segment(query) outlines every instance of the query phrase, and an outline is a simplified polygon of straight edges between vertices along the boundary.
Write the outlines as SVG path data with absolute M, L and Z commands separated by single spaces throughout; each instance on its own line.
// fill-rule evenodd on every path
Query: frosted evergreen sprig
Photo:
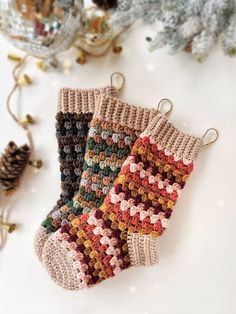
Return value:
M 234 0 L 140 0 L 118 0 L 118 7 L 113 16 L 114 21 L 121 25 L 127 25 L 133 23 L 137 20 L 141 19 L 147 23 L 153 23 L 159 21 L 152 26 L 156 28 L 156 33 L 152 38 L 148 37 L 150 51 L 167 46 L 171 54 L 174 54 L 181 50 L 186 50 L 194 55 L 200 61 L 204 60 L 209 54 L 212 48 L 217 42 L 221 42 L 224 53 L 229 56 L 236 56 L 236 4 Z

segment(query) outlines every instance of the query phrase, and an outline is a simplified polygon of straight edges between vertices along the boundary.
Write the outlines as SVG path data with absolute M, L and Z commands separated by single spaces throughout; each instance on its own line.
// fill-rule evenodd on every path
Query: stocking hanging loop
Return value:
M 217 141 L 218 137 L 219 137 L 219 133 L 217 129 L 213 128 L 208 128 L 210 129 L 207 129 L 205 133 L 202 137 L 202 141 L 203 141 L 202 147 L 208 146 L 209 145 Z M 214 133 L 214 137 L 213 135 Z
M 122 73 L 118 72 L 115 72 L 111 74 L 110 79 L 111 86 L 113 86 L 117 88 L 117 89 L 119 93 L 122 89 L 125 83 L 125 77 Z
M 157 107 L 157 110 L 163 114 L 163 115 L 168 116 L 171 112 L 173 108 L 173 105 L 172 101 L 166 98 L 164 98 L 160 100 Z M 161 108 L 166 106 L 168 103 L 169 109 L 164 113 L 162 113 Z

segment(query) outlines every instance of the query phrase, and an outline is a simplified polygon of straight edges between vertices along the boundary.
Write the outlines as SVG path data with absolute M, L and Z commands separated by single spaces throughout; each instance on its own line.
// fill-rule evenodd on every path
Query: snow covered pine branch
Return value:
M 236 56 L 236 4 L 234 0 L 169 0 L 165 1 L 159 0 L 118 0 L 118 6 L 114 12 L 113 16 L 114 22 L 123 25 L 127 25 L 141 19 L 147 23 L 159 22 L 152 25 L 156 28 L 156 33 L 154 37 L 146 37 L 151 51 L 167 46 L 170 53 L 174 54 L 181 50 L 185 50 L 195 56 L 197 60 L 202 61 L 208 56 L 212 48 L 217 42 L 221 43 L 225 55 L 230 56 Z

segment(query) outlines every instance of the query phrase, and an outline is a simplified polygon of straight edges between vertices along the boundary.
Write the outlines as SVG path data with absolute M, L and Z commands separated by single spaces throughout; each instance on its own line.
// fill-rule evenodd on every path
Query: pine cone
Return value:
M 115 0 L 93 0 L 93 3 L 97 5 L 100 8 L 106 10 L 116 8 L 118 4 L 117 2 L 119 1 Z
M 12 190 L 16 188 L 19 184 L 19 181 L 20 177 L 29 161 L 30 153 L 30 147 L 26 144 L 19 147 L 13 142 L 11 141 L 5 149 L 5 151 L 2 155 L 0 159 L 0 183 L 5 189 L 3 190 Z

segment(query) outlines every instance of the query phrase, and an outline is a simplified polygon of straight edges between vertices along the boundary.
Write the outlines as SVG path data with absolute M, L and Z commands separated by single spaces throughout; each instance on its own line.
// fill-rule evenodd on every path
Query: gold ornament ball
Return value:
M 107 12 L 98 8 L 96 6 L 85 9 L 78 32 L 76 39 L 74 43 L 77 47 L 92 55 L 99 56 L 104 54 L 108 48 L 112 40 L 113 36 L 113 29 L 110 16 Z

